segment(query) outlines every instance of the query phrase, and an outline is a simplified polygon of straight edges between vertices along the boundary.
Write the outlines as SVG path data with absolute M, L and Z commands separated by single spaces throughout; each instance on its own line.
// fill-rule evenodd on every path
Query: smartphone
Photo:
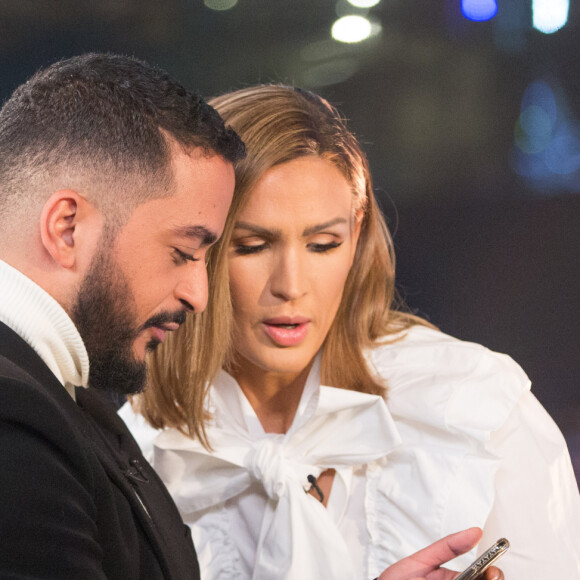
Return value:
M 481 574 L 501 556 L 506 552 L 510 545 L 508 540 L 504 538 L 501 538 L 483 554 L 479 557 L 467 568 L 454 579 L 457 580 L 475 580 L 479 578 Z

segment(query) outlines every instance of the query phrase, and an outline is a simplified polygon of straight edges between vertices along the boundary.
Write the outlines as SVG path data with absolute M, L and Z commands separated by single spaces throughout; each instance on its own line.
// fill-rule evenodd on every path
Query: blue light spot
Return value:
M 547 148 L 551 142 L 552 136 L 552 123 L 547 113 L 539 105 L 529 105 L 520 115 L 516 128 L 515 139 L 516 143 L 521 150 L 526 153 L 537 153 Z
M 545 158 L 546 166 L 554 173 L 560 175 L 569 175 L 574 173 L 580 169 L 580 141 L 577 136 L 564 131 L 556 136 L 553 140 Z
M 531 83 L 526 89 L 522 99 L 521 110 L 523 111 L 530 106 L 537 105 L 543 109 L 550 119 L 552 125 L 556 124 L 558 112 L 558 107 L 553 89 L 545 80 L 538 80 Z
M 467 19 L 475 21 L 486 21 L 492 19 L 497 13 L 498 9 L 497 0 L 461 0 L 461 9 L 463 14 Z
M 524 178 L 536 191 L 545 195 L 551 195 L 561 191 L 566 191 L 580 193 L 580 121 L 574 118 L 569 109 L 563 91 L 556 85 L 555 87 L 543 80 L 537 80 L 529 85 L 523 95 L 520 113 L 515 125 L 514 138 L 514 146 L 511 152 L 511 164 L 515 172 Z

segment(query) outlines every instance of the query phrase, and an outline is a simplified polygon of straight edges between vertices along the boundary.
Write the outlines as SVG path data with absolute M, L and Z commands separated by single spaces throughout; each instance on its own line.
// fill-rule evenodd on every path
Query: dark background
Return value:
M 400 290 L 410 306 L 446 332 L 509 354 L 522 365 L 533 381 L 533 391 L 559 424 L 571 449 L 576 471 L 580 477 L 580 351 L 579 346 L 580 250 L 580 11 L 578 2 L 571 0 L 568 24 L 554 34 L 542 34 L 532 28 L 531 0 L 498 0 L 498 14 L 489 22 L 470 22 L 461 15 L 460 0 L 384 0 L 367 13 L 383 30 L 360 44 L 342 44 L 330 39 L 329 30 L 338 13 L 357 12 L 342 0 L 240 0 L 230 11 L 212 11 L 199 0 L 0 0 L 0 97 L 2 101 L 37 69 L 58 59 L 88 51 L 108 51 L 134 55 L 165 68 L 187 86 L 209 96 L 260 82 L 287 82 L 317 91 L 341 108 L 368 153 L 380 202 L 395 235 Z M 550 136 L 559 165 L 551 173 L 540 153 L 525 154 L 516 145 L 526 88 L 536 81 L 547 83 L 555 96 L 559 127 L 566 130 L 567 139 L 557 141 L 554 127 Z M 527 142 L 529 153 L 546 135 L 546 128 L 536 119 Z M 533 103 L 550 110 L 550 102 L 540 95 Z M 517 169 L 526 164 L 534 179 Z

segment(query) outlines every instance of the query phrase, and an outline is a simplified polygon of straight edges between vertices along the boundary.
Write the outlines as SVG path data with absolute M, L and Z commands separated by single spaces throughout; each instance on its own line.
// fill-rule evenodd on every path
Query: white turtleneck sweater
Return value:
M 0 320 L 25 340 L 36 352 L 74 399 L 74 386 L 86 387 L 88 383 L 89 367 L 88 355 L 82 339 L 73 322 L 66 312 L 53 297 L 22 273 L 0 259 Z

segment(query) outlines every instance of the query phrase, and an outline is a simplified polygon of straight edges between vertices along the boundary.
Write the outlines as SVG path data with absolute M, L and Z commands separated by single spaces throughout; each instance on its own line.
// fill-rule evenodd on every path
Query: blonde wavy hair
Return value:
M 180 330 L 172 334 L 151 357 L 148 388 L 137 402 L 138 409 L 155 428 L 175 427 L 209 447 L 205 431 L 206 415 L 205 402 L 209 385 L 220 368 L 230 368 L 235 347 L 232 343 L 233 315 L 229 287 L 227 252 L 236 220 L 257 183 L 270 168 L 303 156 L 315 156 L 328 160 L 339 169 L 352 188 L 354 213 L 363 211 L 360 235 L 352 268 L 347 278 L 342 300 L 323 347 L 321 372 L 323 384 L 368 393 L 386 395 L 386 384 L 368 367 L 363 352 L 380 341 L 398 340 L 403 331 L 416 324 L 429 325 L 424 320 L 406 311 L 395 294 L 395 260 L 392 239 L 375 198 L 367 159 L 358 142 L 337 110 L 324 99 L 309 92 L 282 85 L 262 85 L 232 92 L 208 101 L 246 143 L 247 156 L 236 164 L 236 189 L 221 241 L 208 253 L 208 271 L 210 295 L 207 309 L 199 315 L 190 317 Z

